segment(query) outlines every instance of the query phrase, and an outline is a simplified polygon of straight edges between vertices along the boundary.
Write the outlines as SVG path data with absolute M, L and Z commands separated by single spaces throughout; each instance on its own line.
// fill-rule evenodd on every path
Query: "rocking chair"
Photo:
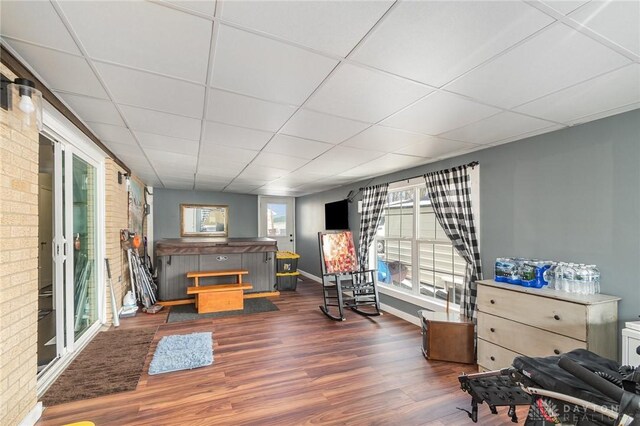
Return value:
M 352 233 L 348 231 L 327 231 L 318 233 L 319 244 L 321 259 L 321 265 L 324 305 L 319 308 L 329 318 L 336 321 L 344 321 L 344 307 L 348 308 L 361 315 L 368 316 L 377 316 L 381 315 L 375 277 L 376 269 L 360 270 L 358 265 Z

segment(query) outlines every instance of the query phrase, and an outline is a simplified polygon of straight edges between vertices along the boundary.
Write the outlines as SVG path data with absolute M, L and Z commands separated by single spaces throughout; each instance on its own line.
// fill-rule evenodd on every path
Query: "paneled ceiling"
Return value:
M 118 157 L 148 184 L 158 187 L 296 196 L 317 192 L 348 183 L 582 123 L 640 107 L 640 3 L 636 1 L 342 1 L 1 1 L 2 41 L 27 62 L 42 79 Z

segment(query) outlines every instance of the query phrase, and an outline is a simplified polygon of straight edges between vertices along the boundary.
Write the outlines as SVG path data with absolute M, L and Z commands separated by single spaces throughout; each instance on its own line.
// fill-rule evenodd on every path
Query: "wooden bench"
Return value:
M 249 271 L 243 270 L 219 270 L 215 271 L 196 271 L 187 273 L 187 278 L 194 278 L 194 286 L 187 288 L 187 294 L 191 294 L 195 295 L 195 305 L 199 313 L 219 312 L 233 310 L 242 310 L 244 306 L 244 290 L 252 289 L 251 284 L 242 282 L 243 275 L 247 275 Z M 236 276 L 236 283 L 224 284 L 215 284 L 200 286 L 200 278 L 215 277 L 231 277 Z

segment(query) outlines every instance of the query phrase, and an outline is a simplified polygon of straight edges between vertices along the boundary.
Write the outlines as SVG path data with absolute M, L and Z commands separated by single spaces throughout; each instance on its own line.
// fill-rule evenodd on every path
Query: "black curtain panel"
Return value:
M 456 250 L 465 261 L 467 265 L 465 275 L 462 309 L 462 313 L 476 322 L 476 302 L 477 292 L 476 281 L 482 279 L 482 270 L 481 261 L 477 238 L 477 233 L 472 210 L 470 177 L 468 173 L 468 166 L 464 165 L 456 168 L 426 174 L 425 178 L 428 195 L 438 221 Z

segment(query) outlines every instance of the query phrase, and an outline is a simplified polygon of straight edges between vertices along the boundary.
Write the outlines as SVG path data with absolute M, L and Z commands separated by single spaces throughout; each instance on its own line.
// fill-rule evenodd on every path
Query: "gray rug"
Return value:
M 167 321 L 168 323 L 194 320 L 210 318 L 218 318 L 239 315 L 245 315 L 264 312 L 274 311 L 278 311 L 279 309 L 276 305 L 266 298 L 253 298 L 244 300 L 244 310 L 239 310 L 198 314 L 194 304 L 172 306 Z
M 158 344 L 149 368 L 148 375 L 154 375 L 164 373 L 197 368 L 213 364 L 212 332 L 200 332 L 183 335 L 172 335 L 163 337 Z

